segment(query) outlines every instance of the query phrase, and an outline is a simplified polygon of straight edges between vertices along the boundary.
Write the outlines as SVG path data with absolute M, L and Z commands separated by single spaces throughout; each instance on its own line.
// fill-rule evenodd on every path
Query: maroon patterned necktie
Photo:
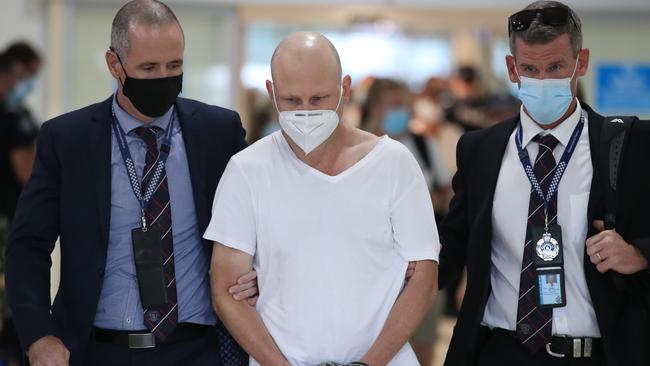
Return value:
M 537 306 L 537 290 L 534 260 L 535 251 L 534 249 L 536 238 L 531 238 L 531 229 L 536 226 L 542 228 L 545 224 L 544 202 L 534 189 L 531 189 L 525 244 L 520 279 L 516 332 L 523 345 L 529 350 L 534 353 L 546 345 L 552 335 L 552 322 L 553 308 L 541 308 Z M 534 173 L 545 195 L 547 193 L 555 172 L 556 164 L 553 151 L 559 142 L 556 138 L 549 134 L 545 136 L 537 136 L 532 140 L 539 143 L 539 150 L 533 167 Z M 555 194 L 549 204 L 548 211 L 548 221 L 549 225 L 557 224 L 557 194 Z
M 163 270 L 167 292 L 168 303 L 157 307 L 144 309 L 144 324 L 154 334 L 157 339 L 162 341 L 173 332 L 178 322 L 178 313 L 176 283 L 175 275 L 171 209 L 166 171 L 163 167 L 158 186 L 155 190 L 150 203 L 145 210 L 145 216 L 147 223 L 150 227 L 157 226 L 161 234 L 161 253 L 163 261 Z M 139 127 L 133 130 L 146 143 L 146 161 L 141 185 L 143 192 L 147 189 L 149 182 L 155 174 L 155 167 L 160 157 L 157 141 L 157 132 L 162 129 L 156 127 Z

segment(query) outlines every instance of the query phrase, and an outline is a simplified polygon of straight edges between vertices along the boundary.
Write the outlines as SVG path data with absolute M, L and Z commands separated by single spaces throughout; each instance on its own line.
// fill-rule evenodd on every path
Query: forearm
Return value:
M 216 301 L 212 301 L 215 303 L 217 312 L 231 334 L 246 351 L 251 356 L 263 366 L 270 365 L 286 366 L 290 365 L 284 357 L 268 332 L 255 308 L 251 306 L 245 301 L 235 301 L 230 294 L 223 291 L 215 295 Z
M 371 366 L 383 366 L 388 364 L 410 338 L 420 324 L 426 314 L 431 308 L 437 294 L 437 263 L 432 261 L 418 261 L 413 277 L 409 280 L 404 290 L 395 303 L 378 337 L 361 361 Z
M 251 306 L 245 301 L 238 301 L 234 299 L 227 289 L 237 282 L 237 278 L 251 271 L 253 257 L 243 252 L 215 243 L 210 273 L 211 281 L 212 303 L 215 310 L 231 334 L 246 351 L 251 356 L 263 366 L 291 366 L 282 354 L 269 333 L 255 308 Z

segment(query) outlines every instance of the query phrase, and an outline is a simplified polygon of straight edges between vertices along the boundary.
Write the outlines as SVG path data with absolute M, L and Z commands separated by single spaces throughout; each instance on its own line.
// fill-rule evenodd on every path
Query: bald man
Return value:
M 377 137 L 339 121 L 350 95 L 351 76 L 343 77 L 339 58 L 334 46 L 321 34 L 300 32 L 289 35 L 276 49 L 271 64 L 273 81 L 267 81 L 268 94 L 279 112 L 281 130 L 257 142 L 231 159 L 218 187 L 213 206 L 213 217 L 204 237 L 215 242 L 211 267 L 212 297 L 215 308 L 231 333 L 251 356 L 250 365 L 312 365 L 329 364 L 414 366 L 419 364 L 407 341 L 436 297 L 439 243 L 433 211 L 424 179 L 416 161 L 404 146 L 386 136 Z M 228 288 L 253 268 L 257 271 L 260 294 L 256 308 L 228 296 Z M 409 261 L 416 261 L 415 272 L 405 286 L 404 279 Z

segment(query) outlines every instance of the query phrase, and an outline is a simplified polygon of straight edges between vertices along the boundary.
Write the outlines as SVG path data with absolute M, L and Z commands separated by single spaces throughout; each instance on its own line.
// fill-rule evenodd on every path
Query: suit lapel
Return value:
M 95 188 L 101 237 L 101 243 L 105 249 L 108 243 L 110 220 L 111 192 L 111 153 L 112 145 L 111 141 L 112 137 L 111 132 L 111 112 L 112 96 L 100 104 L 93 115 L 88 134 L 88 154 L 87 158 L 88 166 L 88 175 L 92 180 L 92 186 Z
M 193 196 L 199 229 L 202 233 L 207 228 L 208 218 L 204 213 L 209 212 L 208 202 L 211 202 L 210 198 L 206 196 L 205 179 L 201 156 L 202 152 L 200 148 L 201 144 L 201 122 L 195 116 L 195 110 L 184 100 L 179 98 L 176 105 L 182 132 L 188 163 Z
M 477 167 L 478 171 L 477 177 L 482 177 L 480 183 L 485 191 L 479 196 L 487 198 L 481 205 L 482 222 L 491 223 L 492 211 L 492 205 L 503 157 L 511 135 L 517 125 L 519 118 L 517 117 L 503 122 L 494 129 L 491 133 L 486 135 L 481 143 L 479 156 L 484 156 L 485 160 L 481 159 L 482 163 Z M 490 233 L 487 237 L 491 237 L 491 225 L 489 225 Z

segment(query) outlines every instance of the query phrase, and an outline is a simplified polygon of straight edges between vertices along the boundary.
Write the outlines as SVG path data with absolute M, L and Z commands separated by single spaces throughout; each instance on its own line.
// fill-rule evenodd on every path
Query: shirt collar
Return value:
M 168 126 L 171 115 L 173 108 L 172 106 L 164 115 L 155 119 L 150 123 L 146 124 L 134 117 L 129 114 L 117 104 L 116 94 L 114 94 L 112 103 L 116 118 L 117 118 L 118 122 L 122 128 L 127 134 L 136 128 L 143 126 L 155 126 L 161 128 L 164 132 Z
M 540 134 L 546 134 L 550 133 L 552 135 L 565 147 L 567 146 L 570 140 L 571 136 L 581 117 L 582 109 L 579 101 L 576 100 L 577 103 L 575 111 L 564 121 L 552 129 L 548 130 L 544 130 L 536 123 L 532 119 L 524 110 L 524 105 L 521 106 L 520 114 L 520 118 L 522 126 L 522 141 L 523 147 L 527 146 L 534 137 Z

